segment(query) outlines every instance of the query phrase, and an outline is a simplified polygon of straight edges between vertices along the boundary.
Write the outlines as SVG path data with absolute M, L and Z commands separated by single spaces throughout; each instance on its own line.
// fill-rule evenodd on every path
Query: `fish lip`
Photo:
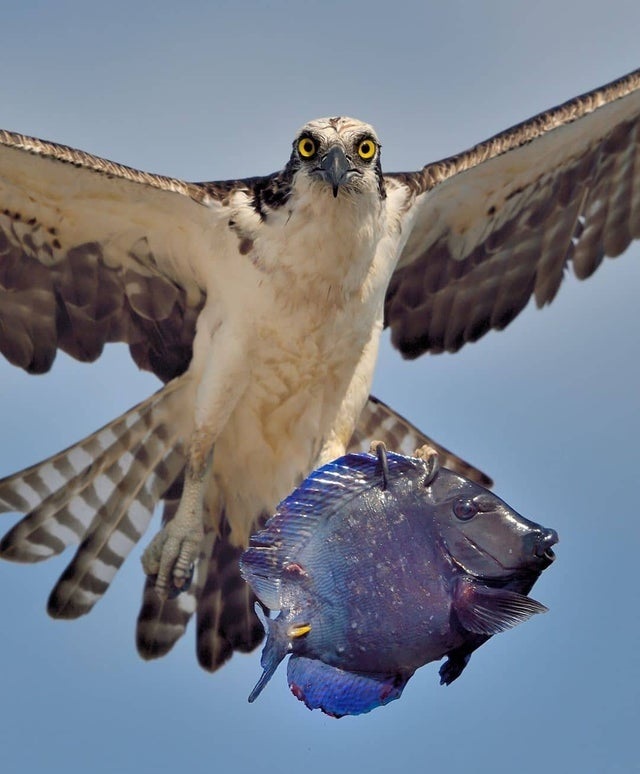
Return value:
M 554 561 L 556 557 L 554 551 L 550 548 L 546 548 L 542 554 L 542 557 L 546 559 L 550 562 Z
M 527 572 L 534 572 L 538 574 L 552 564 L 555 560 L 556 556 L 551 547 L 560 541 L 556 530 L 543 528 L 542 534 L 537 539 L 529 560 L 521 565 L 513 566 L 504 564 L 489 551 L 482 547 L 467 535 L 463 537 L 480 552 L 491 558 L 495 563 L 505 571 L 506 575 L 511 574 L 515 577 Z M 455 565 L 471 576 L 476 578 L 481 577 L 476 575 L 461 563 L 455 556 L 451 555 L 451 559 Z
M 538 540 L 534 552 L 536 557 L 544 562 L 546 567 L 553 563 L 556 557 L 555 553 L 551 547 L 560 541 L 557 532 L 552 529 L 547 529 Z

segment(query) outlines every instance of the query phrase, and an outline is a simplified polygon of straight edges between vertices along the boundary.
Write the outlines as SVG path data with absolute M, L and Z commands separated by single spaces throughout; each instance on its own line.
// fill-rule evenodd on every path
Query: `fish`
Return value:
M 287 680 L 292 693 L 310 709 L 319 709 L 334 717 L 361 714 L 399 698 L 408 681 L 420 666 L 447 657 L 439 670 L 441 684 L 450 684 L 460 676 L 474 651 L 492 637 L 548 609 L 527 595 L 543 570 L 553 563 L 558 534 L 519 515 L 493 492 L 439 464 L 433 455 L 416 453 L 415 458 L 387 451 L 381 444 L 371 453 L 348 454 L 315 470 L 280 504 L 263 529 L 253 535 L 240 561 L 241 572 L 265 610 L 256 605 L 267 635 L 261 658 L 263 673 L 248 698 L 253 703 L 287 655 Z

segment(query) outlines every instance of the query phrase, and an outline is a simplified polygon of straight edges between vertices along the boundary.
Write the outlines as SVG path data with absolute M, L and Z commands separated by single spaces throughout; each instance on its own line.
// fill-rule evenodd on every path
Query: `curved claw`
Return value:
M 191 565 L 189 574 L 181 588 L 178 588 L 172 580 L 170 582 L 166 594 L 166 599 L 172 600 L 178 597 L 183 592 L 188 591 L 191 586 L 195 572 L 195 566 Z M 148 576 L 152 581 L 154 585 L 154 589 L 158 592 L 157 585 L 157 574 Z
M 423 460 L 426 464 L 425 478 L 422 484 L 426 487 L 430 485 L 437 475 L 440 467 L 439 457 L 437 451 L 432 447 L 426 444 L 416 450 L 415 457 Z
M 378 466 L 379 472 L 382 478 L 381 487 L 382 490 L 386 490 L 388 486 L 389 474 L 389 470 L 385 444 L 381 441 L 372 441 L 370 445 L 370 452 L 376 454 L 378 458 Z
M 165 526 L 154 538 L 143 554 L 142 559 L 143 568 L 146 574 L 154 579 L 154 587 L 159 596 L 164 599 L 176 597 L 180 593 L 188 589 L 192 580 L 195 562 L 198 556 L 202 537 L 202 529 L 187 526 L 183 527 L 178 519 L 174 520 Z

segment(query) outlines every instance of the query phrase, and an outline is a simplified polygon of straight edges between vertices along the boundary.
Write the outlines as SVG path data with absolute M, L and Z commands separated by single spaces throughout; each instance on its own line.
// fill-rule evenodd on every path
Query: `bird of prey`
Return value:
M 159 391 L 74 446 L 0 481 L 0 510 L 26 514 L 0 541 L 0 557 L 21 562 L 41 561 L 77 544 L 76 553 L 50 595 L 48 609 L 55 618 L 75 618 L 90 611 L 146 529 L 157 503 L 163 502 L 162 528 L 142 554 L 146 581 L 137 631 L 138 652 L 148 659 L 167 653 L 197 613 L 197 657 L 204 668 L 214 670 L 236 650 L 250 650 L 263 638 L 251 592 L 239 575 L 238 558 L 250 534 L 311 469 L 375 438 L 407 454 L 430 440 L 369 393 L 381 330 L 390 326 L 392 342 L 404 357 L 458 349 L 493 329 L 502 329 L 534 298 L 539 307 L 552 301 L 569 265 L 580 279 L 590 276 L 606 256 L 618 256 L 640 232 L 640 69 L 522 123 L 462 153 L 406 173 L 382 173 L 380 141 L 371 125 L 343 116 L 310 121 L 295 136 L 289 160 L 281 171 L 267 176 L 219 182 L 192 183 L 138 171 L 71 148 L 0 130 L 0 351 L 12 363 L 31 373 L 46 373 L 59 349 L 82 361 L 95 361 L 107 342 L 126 342 L 137 366 L 155 373 L 165 384 Z M 442 448 L 445 464 L 481 481 L 482 474 Z

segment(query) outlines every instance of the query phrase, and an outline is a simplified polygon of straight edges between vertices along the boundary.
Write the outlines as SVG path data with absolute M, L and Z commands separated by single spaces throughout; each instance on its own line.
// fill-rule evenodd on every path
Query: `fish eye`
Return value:
M 368 160 L 372 159 L 375 154 L 376 150 L 376 144 L 374 140 L 370 138 L 365 138 L 358 143 L 357 151 L 360 158 L 364 160 Z
M 304 136 L 299 140 L 297 148 L 300 156 L 305 159 L 310 159 L 316 154 L 317 150 L 317 146 L 315 142 L 312 138 L 308 136 Z
M 476 516 L 479 511 L 478 506 L 471 500 L 460 499 L 454 503 L 453 508 L 454 515 L 460 520 L 467 521 Z

